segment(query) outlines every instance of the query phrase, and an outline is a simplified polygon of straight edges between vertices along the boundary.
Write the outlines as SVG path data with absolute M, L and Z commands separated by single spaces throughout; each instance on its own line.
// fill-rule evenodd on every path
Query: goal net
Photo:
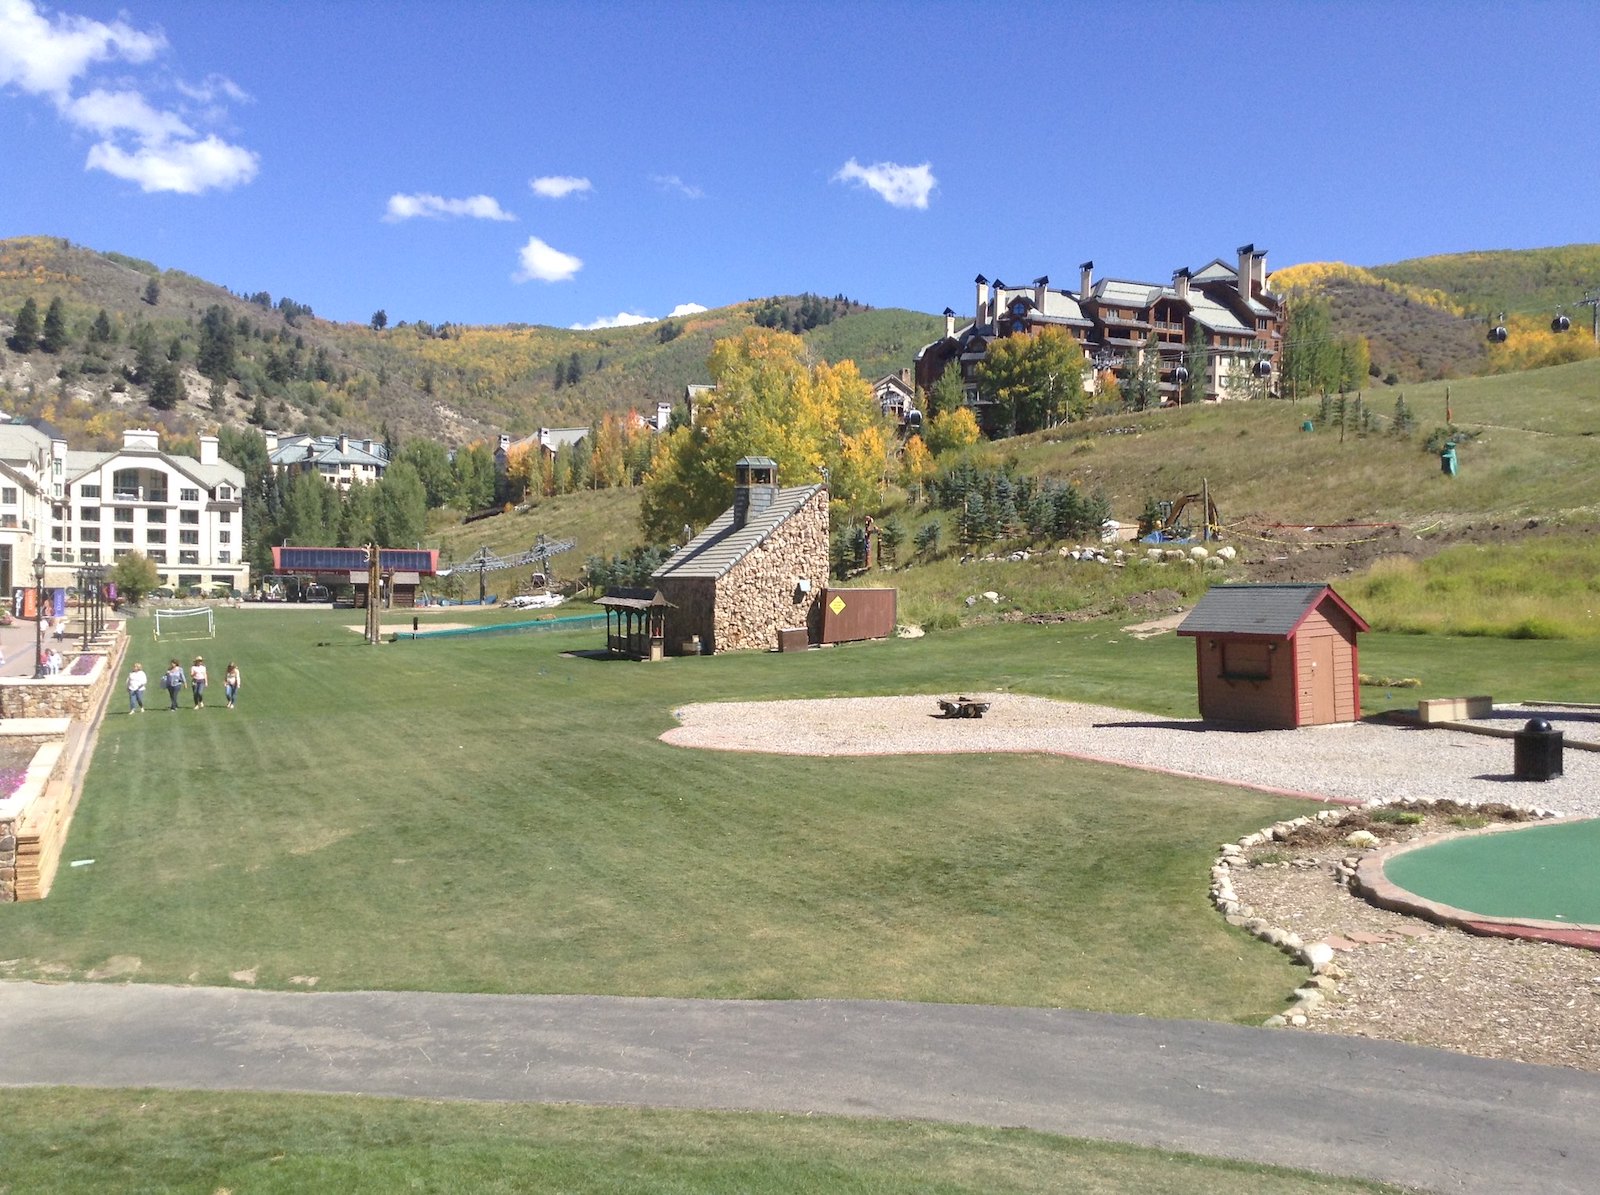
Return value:
M 214 619 L 212 607 L 207 606 L 187 609 L 158 609 L 154 615 L 154 637 L 157 641 L 170 640 L 208 639 L 214 637 Z

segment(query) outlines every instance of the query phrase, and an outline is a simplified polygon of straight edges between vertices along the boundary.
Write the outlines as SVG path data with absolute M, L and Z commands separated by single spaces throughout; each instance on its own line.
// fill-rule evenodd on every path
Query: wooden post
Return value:
M 366 605 L 365 636 L 367 644 L 376 645 L 381 640 L 381 611 L 378 592 L 380 581 L 380 560 L 381 550 L 375 542 L 365 546 L 368 568 L 368 589 Z

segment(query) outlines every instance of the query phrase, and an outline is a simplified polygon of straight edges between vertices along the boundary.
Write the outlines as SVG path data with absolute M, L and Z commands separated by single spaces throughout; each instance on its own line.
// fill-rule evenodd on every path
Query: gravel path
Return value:
M 814 755 L 1046 752 L 1164 770 L 1235 784 L 1358 801 L 1432 797 L 1474 803 L 1536 804 L 1566 815 L 1600 815 L 1600 753 L 1570 750 L 1564 753 L 1564 776 L 1532 784 L 1512 780 L 1512 741 L 1455 731 L 1359 723 L 1291 730 L 1250 731 L 1096 706 L 1007 693 L 970 694 L 993 704 L 981 721 L 939 718 L 936 701 L 944 695 L 693 704 L 674 711 L 681 724 L 661 737 L 670 744 L 708 749 Z

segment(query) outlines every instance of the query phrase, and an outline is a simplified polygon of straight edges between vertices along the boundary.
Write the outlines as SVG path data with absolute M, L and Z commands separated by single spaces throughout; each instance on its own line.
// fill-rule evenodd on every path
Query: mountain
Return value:
M 62 300 L 69 342 L 60 353 L 0 351 L 0 409 L 47 418 L 78 443 L 113 441 L 125 426 L 159 424 L 175 437 L 212 425 L 240 426 L 251 420 L 280 430 L 380 435 L 386 426 L 401 436 L 425 435 L 455 446 L 504 432 L 523 436 L 542 426 L 587 426 L 608 412 L 653 411 L 658 401 L 678 402 L 687 383 L 707 380 L 704 367 L 712 342 L 757 322 L 801 331 L 821 359 L 852 358 L 869 380 L 908 365 L 916 348 L 940 333 L 939 317 L 901 310 L 874 310 L 840 296 L 772 297 L 645 325 L 588 331 L 524 325 L 489 327 L 403 323 L 381 329 L 318 319 L 309 303 L 262 293 L 240 295 L 192 275 L 113 252 L 97 252 L 57 238 L 29 237 L 0 241 L 0 333 L 10 334 L 22 303 L 32 298 L 41 316 L 54 298 Z M 183 386 L 171 411 L 152 410 L 153 370 L 139 370 L 138 343 L 157 346 L 158 366 L 176 345 Z M 201 375 L 200 357 L 226 324 L 232 359 L 227 381 L 219 389 Z M 94 327 L 100 312 L 106 312 L 110 338 L 96 339 Z

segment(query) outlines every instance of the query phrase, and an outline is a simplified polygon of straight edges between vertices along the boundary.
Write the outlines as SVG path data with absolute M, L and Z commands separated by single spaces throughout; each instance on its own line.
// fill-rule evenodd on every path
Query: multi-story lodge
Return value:
M 242 470 L 219 459 L 217 437 L 199 437 L 199 458 L 162 452 L 156 430 L 128 430 L 121 448 L 107 452 L 74 451 L 52 430 L 13 422 L 0 426 L 0 591 L 33 584 L 31 561 L 42 552 L 47 563 L 45 584 L 52 588 L 75 585 L 75 571 L 81 565 L 110 563 L 135 550 L 152 560 L 165 583 L 178 587 L 248 587 L 249 569 L 243 559 Z
M 1033 335 L 1046 326 L 1064 330 L 1080 344 L 1093 370 L 1112 370 L 1123 385 L 1139 365 L 1154 333 L 1159 351 L 1159 387 L 1164 399 L 1177 395 L 1192 333 L 1205 345 L 1206 369 L 1200 383 L 1205 399 L 1215 400 L 1249 393 L 1243 380 L 1271 389 L 1281 354 L 1282 300 L 1267 287 L 1266 251 L 1249 244 L 1237 249 L 1237 267 L 1217 258 L 1197 271 L 1176 270 L 1170 285 L 1094 277 L 1094 262 L 1082 263 L 1079 290 L 1050 289 L 1048 277 L 1040 277 L 1027 287 L 1013 287 L 977 276 L 974 320 L 958 329 L 956 313 L 947 307 L 945 336 L 916 352 L 914 377 L 919 391 L 928 392 L 950 364 L 959 367 L 968 404 L 981 410 L 987 404 L 976 379 L 990 341 L 1014 335 Z
M 312 473 L 344 492 L 353 484 L 370 484 L 380 480 L 388 464 L 387 446 L 369 439 L 354 439 L 345 434 L 314 436 L 304 434 L 282 435 L 268 430 L 265 435 L 270 465 L 274 471 L 291 478 L 300 473 Z

